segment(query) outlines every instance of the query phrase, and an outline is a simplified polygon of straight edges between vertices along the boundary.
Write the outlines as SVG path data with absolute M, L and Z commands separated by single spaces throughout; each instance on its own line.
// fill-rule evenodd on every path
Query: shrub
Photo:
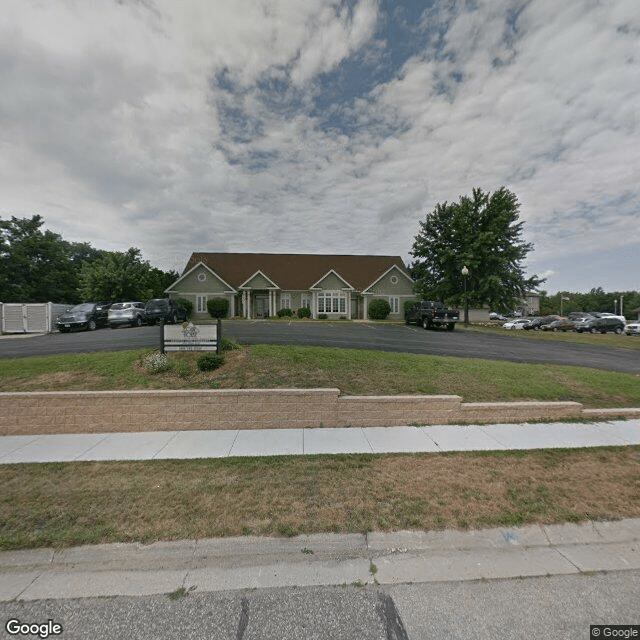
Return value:
M 387 318 L 391 311 L 390 303 L 386 300 L 378 298 L 371 301 L 368 307 L 368 318 L 375 320 L 383 320 Z
M 211 371 L 216 369 L 220 367 L 224 364 L 224 357 L 216 354 L 205 353 L 198 356 L 196 363 L 199 371 Z
M 151 354 L 144 358 L 143 363 L 144 368 L 150 373 L 154 374 L 169 370 L 171 366 L 167 355 L 157 352 L 152 354 Z
M 229 300 L 225 298 L 219 297 L 215 297 L 207 300 L 207 308 L 209 315 L 213 318 L 224 318 L 228 316 L 229 310 Z
M 173 301 L 185 310 L 187 318 L 191 318 L 192 317 L 194 305 L 192 301 L 184 298 L 179 298 Z
M 324 313 L 319 313 L 321 314 L 318 314 L 317 318 L 321 320 L 324 320 L 328 319 L 328 315 Z
M 299 318 L 311 318 L 311 311 L 309 307 L 303 307 L 297 310 L 297 314 Z
M 280 318 L 285 317 L 289 317 L 293 316 L 293 313 L 291 309 L 287 308 L 284 308 L 277 311 L 277 316 Z
M 414 308 L 413 307 L 418 301 L 414 299 L 410 300 L 406 300 L 403 306 L 405 315 L 410 309 Z
M 220 337 L 220 347 L 222 351 L 238 350 L 242 347 L 234 341 L 224 336 Z

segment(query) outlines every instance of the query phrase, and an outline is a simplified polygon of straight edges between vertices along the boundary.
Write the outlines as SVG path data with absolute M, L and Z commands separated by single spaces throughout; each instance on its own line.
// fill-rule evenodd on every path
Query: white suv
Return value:
M 140 302 L 123 302 L 111 304 L 108 314 L 108 322 L 110 327 L 114 329 L 121 325 L 127 324 L 131 326 L 141 326 L 146 320 L 144 303 Z

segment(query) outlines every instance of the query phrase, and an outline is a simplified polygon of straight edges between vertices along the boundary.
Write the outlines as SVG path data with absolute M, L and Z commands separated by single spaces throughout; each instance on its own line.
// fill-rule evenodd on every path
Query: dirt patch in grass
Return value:
M 3 380 L 3 390 L 20 391 L 31 391 L 35 388 L 42 391 L 82 390 L 100 383 L 102 379 L 97 375 L 92 375 L 79 371 L 59 371 L 55 372 L 42 374 L 27 378 L 15 377 Z
M 10 465 L 0 467 L 0 545 L 1 549 L 107 542 L 168 540 L 252 534 L 278 536 L 322 532 L 350 532 L 468 528 L 640 517 L 640 447 L 496 453 L 328 456 L 247 459 Z

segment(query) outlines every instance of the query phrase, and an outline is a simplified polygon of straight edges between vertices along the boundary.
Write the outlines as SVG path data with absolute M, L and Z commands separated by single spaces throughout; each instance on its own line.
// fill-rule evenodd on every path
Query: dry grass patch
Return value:
M 253 534 L 285 536 L 303 533 L 385 531 L 416 529 L 470 528 L 640 517 L 640 447 L 497 453 L 462 453 L 376 456 L 370 455 L 295 457 L 248 459 L 10 465 L 0 468 L 0 482 L 4 488 L 0 501 L 0 548 L 76 545 L 86 543 L 167 540 Z

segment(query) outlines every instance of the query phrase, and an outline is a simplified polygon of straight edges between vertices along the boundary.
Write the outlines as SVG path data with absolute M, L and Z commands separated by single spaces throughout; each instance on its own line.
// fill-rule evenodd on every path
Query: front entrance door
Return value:
M 269 296 L 264 294 L 256 294 L 255 299 L 255 318 L 263 318 L 268 317 L 269 313 Z

